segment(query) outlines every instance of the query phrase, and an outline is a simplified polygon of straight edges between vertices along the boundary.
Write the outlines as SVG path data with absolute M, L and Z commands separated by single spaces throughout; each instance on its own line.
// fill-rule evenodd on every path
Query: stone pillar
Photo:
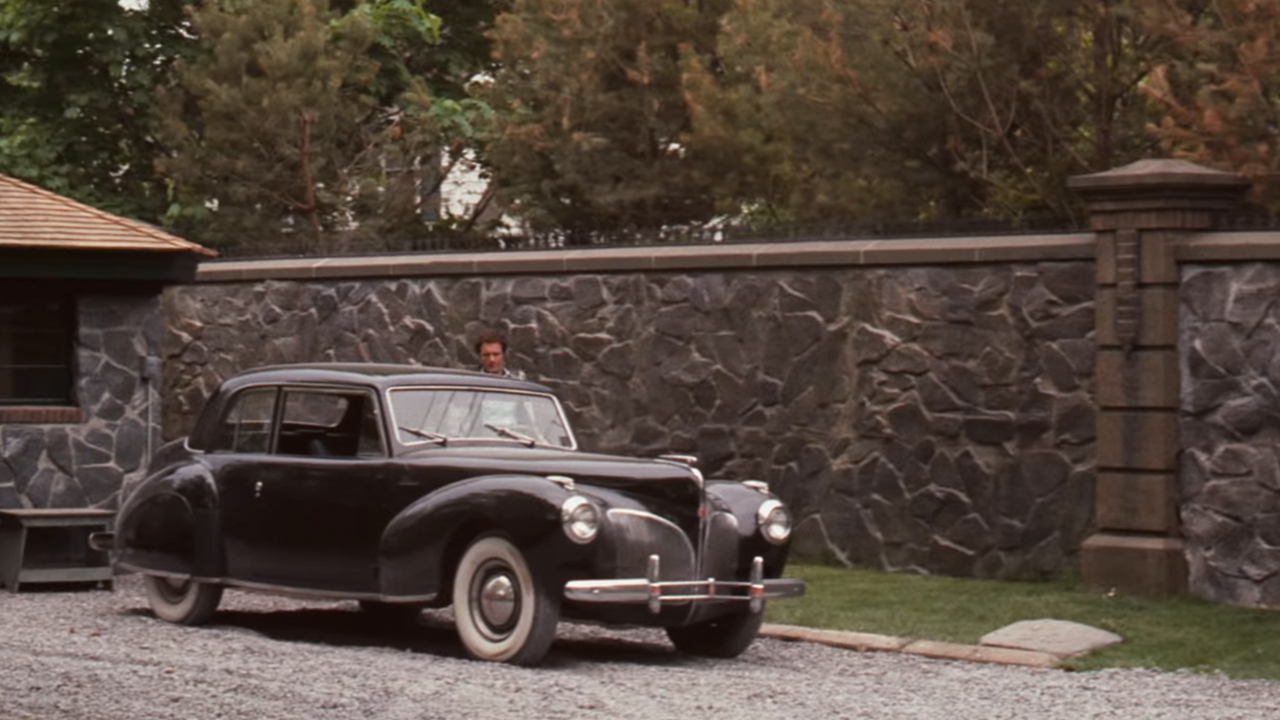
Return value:
M 1096 453 L 1095 533 L 1082 544 L 1081 570 L 1084 581 L 1091 586 L 1139 594 L 1175 594 L 1186 590 L 1187 568 L 1179 521 L 1177 487 L 1179 384 L 1179 272 L 1173 248 L 1183 237 L 1212 228 L 1218 215 L 1235 205 L 1249 185 L 1243 177 L 1176 160 L 1146 160 L 1113 170 L 1070 178 L 1069 185 L 1088 202 L 1091 229 L 1097 234 L 1096 362 L 1095 394 L 1098 407 Z

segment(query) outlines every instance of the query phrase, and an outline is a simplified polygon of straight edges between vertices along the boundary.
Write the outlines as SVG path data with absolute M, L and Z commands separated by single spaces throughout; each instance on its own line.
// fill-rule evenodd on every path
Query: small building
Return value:
M 143 223 L 116 216 L 0 174 L 0 509 L 89 508 L 115 510 L 122 485 L 141 476 L 150 453 L 160 439 L 160 349 L 164 325 L 159 297 L 165 285 L 192 280 L 199 260 L 216 253 Z

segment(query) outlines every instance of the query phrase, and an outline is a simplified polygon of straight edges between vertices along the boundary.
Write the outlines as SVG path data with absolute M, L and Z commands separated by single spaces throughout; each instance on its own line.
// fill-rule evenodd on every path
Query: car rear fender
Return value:
M 382 595 L 389 597 L 447 596 L 457 561 L 470 543 L 480 535 L 491 532 L 501 532 L 526 554 L 535 570 L 549 570 L 557 564 L 556 549 L 568 544 L 561 530 L 560 507 L 572 493 L 561 484 L 541 476 L 504 474 L 477 477 L 448 485 L 417 500 L 392 519 L 383 534 L 380 556 Z
M 219 577 L 222 573 L 222 550 L 219 538 L 218 506 L 216 486 L 209 468 L 198 462 L 168 466 L 143 480 L 130 492 L 117 516 L 115 525 L 117 561 L 125 570 L 154 571 L 202 577 Z

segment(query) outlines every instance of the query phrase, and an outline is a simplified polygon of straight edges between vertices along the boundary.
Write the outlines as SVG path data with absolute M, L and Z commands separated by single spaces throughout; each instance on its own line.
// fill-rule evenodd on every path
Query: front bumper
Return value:
M 661 610 L 663 603 L 680 603 L 714 601 L 748 602 L 752 612 L 760 612 L 763 608 L 765 600 L 803 596 L 806 583 L 795 579 L 763 579 L 763 559 L 757 556 L 753 560 L 749 581 L 725 581 L 712 578 L 686 581 L 659 581 L 660 561 L 657 554 L 649 556 L 646 578 L 598 580 L 578 580 L 565 583 L 564 598 L 576 602 L 605 603 L 647 604 L 650 611 L 656 614 Z

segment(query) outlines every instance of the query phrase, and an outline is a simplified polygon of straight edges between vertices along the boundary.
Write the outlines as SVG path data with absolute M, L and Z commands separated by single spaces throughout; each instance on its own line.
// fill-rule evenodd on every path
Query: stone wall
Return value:
M 978 242 L 956 243 L 953 254 L 969 261 L 888 266 L 832 260 L 802 268 L 767 267 L 756 253 L 735 267 L 601 271 L 602 265 L 628 266 L 597 254 L 583 261 L 597 269 L 530 273 L 531 266 L 446 273 L 382 266 L 376 279 L 353 270 L 232 267 L 202 273 L 206 279 L 258 278 L 170 287 L 165 294 L 165 426 L 168 436 L 187 432 L 203 400 L 219 380 L 239 370 L 264 364 L 305 361 L 373 361 L 475 367 L 472 342 L 482 327 L 503 328 L 511 341 L 509 363 L 558 391 L 585 449 L 629 454 L 696 453 L 710 476 L 766 479 L 800 518 L 795 553 L 866 566 L 983 577 L 1028 578 L 1061 573 L 1071 567 L 1092 515 L 1094 269 L 1086 239 L 1070 238 L 1069 260 L 976 262 Z M 1053 242 L 1020 256 L 1054 257 Z M 637 249 L 645 265 L 658 265 L 650 250 Z
M 0 507 L 69 508 L 89 507 L 115 509 L 122 484 L 141 477 L 147 456 L 157 438 L 148 428 L 156 427 L 160 412 L 158 389 L 142 378 L 143 358 L 160 355 L 162 328 L 159 296 L 95 295 L 78 298 L 77 374 L 76 388 L 81 421 L 55 424 L 11 423 L 0 425 Z
M 1280 262 L 1183 266 L 1181 343 L 1183 350 L 1180 430 L 1183 448 L 1179 465 L 1181 515 L 1187 546 L 1190 589 L 1198 595 L 1239 604 L 1280 607 L 1280 354 L 1276 353 L 1280 344 Z

